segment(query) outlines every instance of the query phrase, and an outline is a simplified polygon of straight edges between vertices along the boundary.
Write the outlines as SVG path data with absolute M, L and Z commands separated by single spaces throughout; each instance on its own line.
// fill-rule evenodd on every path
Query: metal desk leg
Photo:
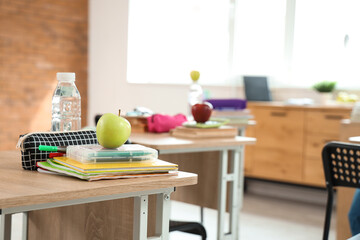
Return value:
M 28 221 L 27 223 L 28 218 L 28 214 L 27 212 L 23 212 L 23 214 L 22 221 L 23 219 L 22 226 L 22 240 L 26 240 L 27 238 L 27 231 Z
M 224 239 L 224 226 L 226 207 L 226 198 L 227 176 L 228 158 L 228 154 L 227 150 L 224 150 L 220 152 L 219 171 L 219 179 L 218 200 L 218 221 L 217 225 L 218 225 L 217 229 L 218 231 L 217 235 L 217 239 L 220 240 Z
M 155 232 L 157 236 L 161 236 L 160 239 L 164 239 L 165 240 L 169 239 L 169 231 L 170 211 L 170 193 L 160 193 L 162 194 L 157 194 L 156 205 L 156 232 Z
M 147 227 L 148 207 L 148 196 L 146 195 L 144 196 L 138 196 L 134 197 L 134 214 L 133 239 L 136 240 L 146 240 L 147 238 Z
M 231 232 L 233 238 L 231 239 L 240 239 L 238 238 L 239 228 L 239 219 L 240 215 L 239 208 L 239 197 L 241 197 L 238 191 L 239 189 L 239 169 L 240 171 L 239 164 L 239 156 L 240 156 L 238 151 L 234 150 L 232 152 L 231 169 L 232 174 L 233 172 L 233 181 L 231 185 L 230 198 L 229 196 L 230 218 L 230 234 Z
M 5 214 L 3 211 L 0 216 L 0 240 L 10 240 L 11 238 L 11 219 L 12 215 L 10 214 Z
M 200 206 L 200 221 L 202 225 L 204 222 L 204 207 L 202 206 Z
M 244 173 L 244 158 L 245 150 L 244 146 L 241 146 L 240 149 L 238 157 L 239 159 L 239 175 L 238 185 L 239 203 L 239 212 L 242 208 L 243 204 L 244 184 L 244 178 L 245 180 Z

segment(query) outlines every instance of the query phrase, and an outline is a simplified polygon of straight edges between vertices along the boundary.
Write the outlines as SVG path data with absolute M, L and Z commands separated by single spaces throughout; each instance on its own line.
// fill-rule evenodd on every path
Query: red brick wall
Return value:
M 19 134 L 36 131 L 46 131 L 50 129 L 51 121 L 51 98 L 57 82 L 56 77 L 56 72 L 76 72 L 76 83 L 82 98 L 82 125 L 86 126 L 87 106 L 87 54 L 88 4 L 87 0 L 0 0 L 0 150 L 15 149 Z

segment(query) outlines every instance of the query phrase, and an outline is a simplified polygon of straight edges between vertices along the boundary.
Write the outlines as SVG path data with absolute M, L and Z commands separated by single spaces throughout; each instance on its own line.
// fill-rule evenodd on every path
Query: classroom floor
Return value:
M 262 239 L 273 240 L 298 240 L 321 239 L 325 212 L 326 194 L 325 190 L 314 189 L 254 181 L 248 182 L 248 190 L 244 196 L 244 203 L 240 217 L 240 239 L 249 240 L 258 240 Z M 171 219 L 195 221 L 200 221 L 200 208 L 197 206 L 176 201 L 172 201 L 171 210 Z M 204 208 L 204 225 L 207 231 L 208 236 L 208 240 L 216 239 L 217 213 L 214 209 Z M 12 233 L 12 239 L 17 240 L 21 239 L 21 231 L 19 231 L 22 221 L 20 213 L 13 216 Z M 199 236 L 178 232 L 172 232 L 170 235 L 170 240 L 196 240 L 201 239 Z M 333 215 L 329 240 L 335 240 L 336 211 L 333 211 Z M 228 228 L 228 222 L 226 222 L 224 227 Z
M 299 240 L 322 239 L 323 225 L 325 213 L 326 193 L 324 190 L 314 189 L 260 182 L 253 182 L 249 184 L 249 188 L 244 197 L 244 204 L 240 217 L 240 239 L 249 240 L 258 240 L 262 239 L 273 240 Z M 200 210 L 198 206 L 172 201 L 171 219 L 182 220 L 200 221 Z M 209 240 L 216 239 L 217 211 L 205 208 L 204 213 L 204 225 L 207 231 Z M 172 232 L 170 235 L 170 240 L 194 240 L 201 239 L 199 236 L 178 232 Z M 333 215 L 329 239 L 333 240 L 336 239 L 335 234 L 336 219 L 335 217 L 336 211 L 333 211 Z M 226 230 L 228 225 L 226 221 Z

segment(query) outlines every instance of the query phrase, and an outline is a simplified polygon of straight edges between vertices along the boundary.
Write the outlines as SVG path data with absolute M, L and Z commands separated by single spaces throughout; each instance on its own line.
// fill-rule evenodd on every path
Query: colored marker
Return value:
M 41 151 L 59 152 L 64 152 L 64 153 L 66 152 L 66 148 L 68 147 L 64 146 L 53 146 L 39 145 L 39 148 L 37 148 Z

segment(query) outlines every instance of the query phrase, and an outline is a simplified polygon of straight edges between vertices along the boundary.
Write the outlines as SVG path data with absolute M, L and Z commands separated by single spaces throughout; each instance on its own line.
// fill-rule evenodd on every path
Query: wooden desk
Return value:
M 211 176 L 207 179 L 211 180 L 205 183 L 212 189 L 212 198 L 215 198 L 216 188 L 211 184 L 213 179 L 217 179 L 218 191 L 217 203 L 218 217 L 218 222 L 217 226 L 218 230 L 218 239 L 239 239 L 238 232 L 239 220 L 239 212 L 242 205 L 243 191 L 243 159 L 242 154 L 244 144 L 254 144 L 257 139 L 244 137 L 209 139 L 183 139 L 171 137 L 168 133 L 163 134 L 143 133 L 132 133 L 130 137 L 132 142 L 140 144 L 157 149 L 162 158 L 167 154 L 171 155 L 187 153 L 192 153 L 205 152 L 214 155 L 214 151 L 220 151 L 219 164 L 214 167 L 218 169 L 218 175 Z M 229 196 L 229 202 L 230 222 L 231 224 L 229 233 L 224 233 L 224 227 L 226 207 L 226 199 L 228 194 Z M 208 159 L 201 163 L 202 172 L 213 168 L 213 162 Z M 185 197 L 194 198 L 194 195 L 203 194 L 205 187 L 199 187 L 197 192 L 191 192 L 191 194 L 183 194 L 182 199 Z M 179 165 L 180 169 L 188 161 L 184 158 Z M 230 191 L 227 192 L 227 184 L 230 183 Z M 199 206 L 204 206 L 202 202 L 196 202 Z M 230 159 L 228 156 L 228 150 L 231 154 Z M 195 161 L 200 160 L 192 158 Z M 228 165 L 228 160 L 230 160 L 230 164 Z M 230 172 L 228 174 L 228 167 Z
M 156 230 L 155 234 L 162 237 L 156 239 L 168 239 L 170 206 L 169 196 L 175 187 L 197 184 L 197 175 L 190 173 L 180 172 L 178 176 L 155 177 L 131 179 L 109 180 L 89 182 L 69 177 L 54 175 L 22 170 L 21 166 L 20 153 L 13 151 L 0 152 L 0 207 L 1 211 L 0 240 L 10 239 L 11 221 L 11 214 L 21 212 L 26 213 L 30 211 L 89 203 L 125 198 L 134 197 L 134 216 L 133 239 L 147 239 L 147 218 L 148 196 L 154 194 L 157 196 L 157 205 Z M 61 234 L 54 232 L 50 233 L 51 239 L 79 239 L 78 236 L 65 232 L 61 232 L 63 222 L 58 222 L 53 219 L 47 219 L 46 225 L 39 227 L 47 228 L 56 225 L 60 230 Z M 27 223 L 25 218 L 23 233 L 27 233 Z M 84 226 L 79 230 L 83 235 L 87 230 Z M 124 239 L 131 239 L 131 236 L 121 233 L 125 235 Z M 50 239 L 43 236 L 36 239 Z M 76 224 L 74 221 L 68 224 Z

